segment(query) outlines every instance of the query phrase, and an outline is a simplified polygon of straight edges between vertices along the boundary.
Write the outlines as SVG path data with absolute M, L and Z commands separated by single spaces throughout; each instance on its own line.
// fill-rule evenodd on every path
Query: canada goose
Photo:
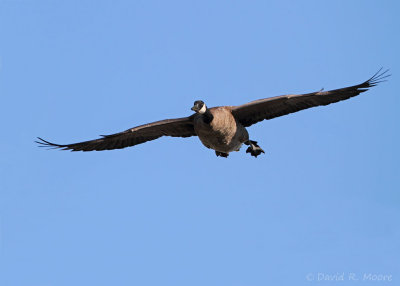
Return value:
M 78 143 L 63 145 L 52 143 L 38 137 L 40 146 L 48 146 L 64 150 L 81 151 L 97 151 L 119 149 L 153 140 L 163 136 L 182 137 L 198 136 L 200 140 L 207 148 L 214 149 L 217 156 L 227 158 L 230 152 L 239 150 L 243 143 L 249 146 L 245 152 L 256 157 L 265 151 L 258 146 L 256 141 L 249 140 L 249 135 L 246 128 L 260 121 L 285 115 L 316 106 L 326 105 L 354 97 L 383 81 L 388 77 L 387 70 L 381 73 L 382 67 L 376 74 L 366 81 L 360 84 L 344 88 L 328 91 L 321 91 L 305 94 L 279 96 L 257 100 L 238 106 L 228 106 L 208 108 L 204 102 L 200 100 L 195 101 L 192 109 L 195 113 L 188 117 L 173 119 L 168 119 L 146 124 L 132 128 L 122 132 L 110 135 L 102 135 L 102 138 Z

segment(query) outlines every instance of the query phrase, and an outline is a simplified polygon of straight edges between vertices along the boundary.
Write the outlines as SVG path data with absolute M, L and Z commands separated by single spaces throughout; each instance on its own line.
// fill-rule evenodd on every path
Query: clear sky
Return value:
M 400 38 L 400 1 L 86 1 L 0 0 L 0 94 L 1 98 L 0 231 L 0 286 L 172 285 L 199 286 L 332 285 L 399 285 L 400 277 L 400 150 L 400 98 L 398 89 Z M 46 150 L 33 143 L 37 135 L 58 143 L 70 143 L 97 138 L 98 134 L 109 134 L 152 121 L 190 115 L 193 102 L 200 98 L 209 106 L 241 104 L 256 99 L 284 94 L 310 92 L 358 84 L 372 76 L 381 66 L 391 69 L 392 76 L 388 81 L 353 99 L 325 107 L 316 108 L 257 124 L 249 128 L 250 135 L 267 153 L 256 159 L 245 153 L 245 148 L 226 159 L 218 158 L 195 138 L 165 138 L 122 150 L 84 153 Z M 323 277 L 343 274 L 344 281 L 319 281 Z M 392 281 L 376 282 L 373 275 L 392 275 Z M 352 272 L 358 281 L 349 280 Z

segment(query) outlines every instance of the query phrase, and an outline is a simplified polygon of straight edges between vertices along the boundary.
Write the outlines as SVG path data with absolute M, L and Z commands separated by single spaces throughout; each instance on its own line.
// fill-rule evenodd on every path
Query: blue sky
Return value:
M 58 1 L 0 0 L 0 93 L 1 97 L 0 232 L 0 284 L 6 286 L 121 285 L 251 285 L 396 285 L 400 278 L 399 116 L 400 102 L 397 90 L 400 42 L 398 32 L 400 26 L 398 1 Z M 123 150 L 85 153 L 46 151 L 33 143 L 37 135 L 58 143 L 69 143 L 92 139 L 152 121 L 189 115 L 194 100 L 203 99 L 208 106 L 241 104 L 256 99 L 285 94 L 338 88 L 361 83 L 382 67 L 392 69 L 390 80 L 353 99 L 325 107 L 312 109 L 258 124 L 249 128 L 251 138 L 259 142 L 267 154 L 254 159 L 243 150 L 225 159 L 216 157 L 214 152 L 203 147 L 197 138 L 164 138 Z M 392 275 L 393 282 L 363 281 L 364 275 Z M 344 281 L 318 281 L 319 275 L 344 275 Z M 355 273 L 358 282 L 347 279 L 350 273 Z

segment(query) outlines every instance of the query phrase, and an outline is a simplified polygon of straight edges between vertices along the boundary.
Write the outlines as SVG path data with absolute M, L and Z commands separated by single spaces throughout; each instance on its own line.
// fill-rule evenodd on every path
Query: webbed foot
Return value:
M 252 156 L 256 157 L 262 153 L 265 153 L 263 149 L 259 146 L 258 145 L 256 141 L 252 141 L 250 140 L 244 143 L 250 146 L 247 148 L 246 153 L 250 153 L 251 155 Z
M 230 155 L 228 153 L 218 152 L 220 151 L 215 151 L 217 157 L 222 157 L 226 158 Z

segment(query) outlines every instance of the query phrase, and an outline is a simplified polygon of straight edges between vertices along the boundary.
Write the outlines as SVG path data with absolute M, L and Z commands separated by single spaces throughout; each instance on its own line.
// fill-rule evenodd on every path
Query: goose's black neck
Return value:
M 205 112 L 202 114 L 203 120 L 204 123 L 209 124 L 212 122 L 213 118 L 213 116 L 209 109 L 207 108 Z

